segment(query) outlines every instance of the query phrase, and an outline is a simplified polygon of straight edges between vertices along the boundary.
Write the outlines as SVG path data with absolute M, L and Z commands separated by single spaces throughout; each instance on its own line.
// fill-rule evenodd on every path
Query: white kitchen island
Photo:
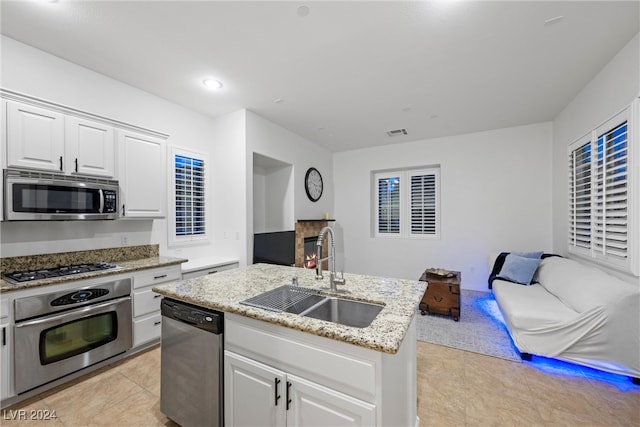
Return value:
M 314 271 L 263 264 L 257 264 L 245 268 L 226 271 L 213 275 L 154 287 L 154 291 L 166 297 L 225 312 L 224 349 L 225 425 L 344 425 L 417 426 L 415 311 L 427 285 L 423 282 L 345 274 L 346 282 L 339 297 L 382 304 L 384 308 L 367 328 L 356 328 L 289 313 L 271 311 L 240 304 L 244 300 L 291 282 L 292 275 L 296 274 L 301 287 L 326 287 L 320 293 L 330 295 L 327 279 L 316 281 Z

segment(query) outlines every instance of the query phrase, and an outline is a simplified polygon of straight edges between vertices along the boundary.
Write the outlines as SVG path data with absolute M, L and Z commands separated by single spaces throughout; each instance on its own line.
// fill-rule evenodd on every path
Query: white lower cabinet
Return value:
M 189 269 L 190 270 L 183 270 L 182 277 L 183 280 L 200 277 L 211 274 L 214 274 L 223 271 L 238 268 L 239 266 L 238 262 L 232 262 L 215 266 L 209 265 L 203 265 L 202 267 Z
M 287 417 L 287 426 L 374 426 L 376 421 L 375 405 L 359 400 L 347 395 L 296 376 L 288 374 L 287 379 L 287 386 L 290 387 L 289 393 L 291 401 Z
M 11 348 L 10 344 L 12 336 L 12 327 L 9 322 L 3 322 L 0 323 L 1 342 L 0 340 L 0 400 L 11 396 L 11 379 L 13 376 L 11 370 Z
M 225 424 L 232 426 L 282 426 L 286 424 L 286 404 L 284 390 L 286 382 L 286 374 L 279 370 L 226 350 L 224 359 L 225 373 Z
M 225 421 L 228 426 L 256 425 L 301 426 L 371 426 L 390 427 L 419 425 L 417 417 L 416 350 L 415 320 L 411 322 L 404 339 L 396 354 L 386 353 L 232 313 L 225 313 L 224 343 L 225 347 Z
M 12 353 L 12 334 L 13 326 L 9 310 L 9 300 L 0 297 L 0 400 L 4 399 L 12 395 Z
M 133 275 L 133 348 L 146 344 L 150 342 L 159 340 L 161 332 L 161 316 L 160 311 L 161 295 L 153 292 L 152 287 L 159 284 L 176 280 L 180 280 L 182 275 L 180 265 L 176 265 L 166 267 L 144 270 Z
M 288 373 L 235 353 L 225 350 L 225 421 L 226 425 L 241 426 L 366 426 L 375 425 L 375 405 L 360 400 L 292 374 Z

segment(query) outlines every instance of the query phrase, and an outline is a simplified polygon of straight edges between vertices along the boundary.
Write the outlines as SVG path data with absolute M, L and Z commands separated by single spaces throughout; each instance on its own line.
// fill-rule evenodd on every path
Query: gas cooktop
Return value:
M 110 269 L 118 267 L 114 264 L 103 262 L 97 262 L 99 263 L 87 264 L 82 264 L 65 266 L 61 266 L 54 268 L 30 271 L 19 271 L 10 273 L 4 275 L 4 278 L 10 282 L 15 283 L 29 282 L 43 279 L 59 277 L 77 274 Z

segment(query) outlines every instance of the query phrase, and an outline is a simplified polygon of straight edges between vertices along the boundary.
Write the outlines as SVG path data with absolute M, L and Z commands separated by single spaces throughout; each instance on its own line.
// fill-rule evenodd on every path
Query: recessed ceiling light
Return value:
M 207 78 L 202 81 L 203 85 L 209 89 L 214 90 L 221 89 L 223 86 L 222 82 L 218 80 L 210 78 Z
M 310 9 L 308 6 L 304 5 L 297 7 L 297 15 L 301 17 L 305 17 L 309 15 L 310 11 Z

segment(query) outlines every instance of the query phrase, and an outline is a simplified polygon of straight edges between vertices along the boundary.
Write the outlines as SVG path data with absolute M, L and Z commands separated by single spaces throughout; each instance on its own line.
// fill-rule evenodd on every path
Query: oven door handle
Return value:
M 131 299 L 130 295 L 121 298 L 110 300 L 99 304 L 86 306 L 70 311 L 66 311 L 60 314 L 54 314 L 23 322 L 16 322 L 14 327 L 20 328 L 63 320 L 73 318 L 78 318 L 95 311 L 99 311 L 107 307 L 121 303 Z

